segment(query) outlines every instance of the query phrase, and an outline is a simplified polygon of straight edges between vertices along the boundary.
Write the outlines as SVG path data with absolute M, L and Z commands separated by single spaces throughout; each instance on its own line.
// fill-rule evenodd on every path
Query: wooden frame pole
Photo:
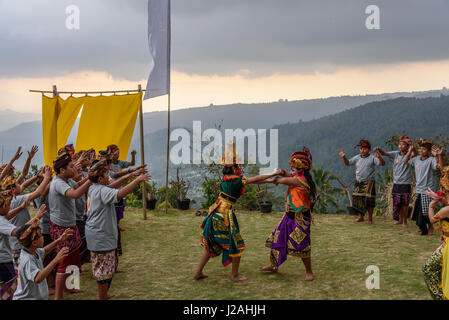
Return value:
M 145 165 L 144 152 L 144 141 L 143 120 L 143 111 L 142 100 L 141 102 L 139 115 L 140 129 L 140 137 L 141 165 Z M 143 181 L 141 185 L 142 196 L 143 212 L 143 216 L 144 220 L 147 220 L 147 196 L 145 184 L 147 182 Z M 140 84 L 138 86 L 138 92 L 142 92 L 142 88 Z

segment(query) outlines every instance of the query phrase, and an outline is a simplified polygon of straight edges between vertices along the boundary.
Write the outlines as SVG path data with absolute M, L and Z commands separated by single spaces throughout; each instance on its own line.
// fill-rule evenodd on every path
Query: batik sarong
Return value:
M 271 267 L 276 270 L 281 264 L 287 260 L 287 255 L 303 258 L 310 258 L 311 254 L 310 223 L 311 225 L 310 211 L 303 211 L 302 213 L 286 212 L 281 221 L 267 239 L 265 246 L 271 249 L 270 256 Z
M 77 225 L 70 227 L 63 227 L 53 223 L 54 222 L 50 221 L 50 234 L 53 241 L 57 240 L 65 231 L 67 229 L 73 229 L 73 234 L 64 241 L 59 242 L 55 249 L 56 254 L 64 247 L 68 247 L 69 253 L 58 265 L 57 273 L 65 273 L 67 266 L 71 265 L 75 265 L 81 269 L 81 264 L 79 252 L 79 248 L 81 245 L 81 239 Z
M 17 275 L 16 275 L 13 262 L 7 263 L 0 263 L 0 300 L 12 300 L 15 291 L 17 287 Z
M 370 181 L 356 182 L 352 196 L 353 207 L 358 208 L 363 216 L 369 208 L 374 208 L 375 206 L 376 193 L 375 186 L 375 180 Z
M 116 257 L 115 250 L 104 252 L 97 252 L 91 251 L 92 272 L 93 278 L 97 281 L 102 281 L 107 280 L 112 278 L 116 270 Z
M 424 277 L 426 284 L 431 296 L 435 300 L 443 300 L 443 292 L 441 284 L 442 282 L 442 270 L 443 252 L 445 245 L 444 243 L 439 247 L 434 252 L 426 261 L 422 271 L 424 273 Z
M 407 209 L 410 201 L 411 189 L 411 185 L 409 184 L 394 184 L 393 187 L 392 191 L 393 207 L 393 219 L 398 221 L 400 217 L 400 213 L 401 209 L 403 206 L 407 206 Z
M 226 220 L 229 221 L 228 226 L 223 217 L 223 213 L 215 209 L 212 214 L 208 215 L 204 220 L 201 226 L 203 229 L 203 234 L 201 240 L 201 244 L 207 251 L 210 257 L 216 257 L 222 254 L 222 265 L 225 267 L 231 263 L 233 258 L 241 256 L 242 252 L 246 247 L 243 239 L 240 234 L 238 222 L 236 216 L 231 208 L 226 214 L 227 214 Z

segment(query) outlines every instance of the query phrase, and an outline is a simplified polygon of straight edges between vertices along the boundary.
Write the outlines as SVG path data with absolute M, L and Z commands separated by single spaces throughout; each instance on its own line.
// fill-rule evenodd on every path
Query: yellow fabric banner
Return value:
M 78 115 L 82 106 L 86 99 L 86 97 L 70 97 L 64 100 L 58 96 L 59 109 L 59 113 L 57 121 L 57 150 L 65 146 L 68 138 Z
M 57 155 L 57 122 L 60 110 L 57 98 L 50 98 L 46 96 L 42 96 L 42 117 L 43 139 L 43 145 L 44 161 L 45 165 L 52 165 L 56 155 Z
M 85 100 L 79 126 L 76 144 L 76 150 L 86 150 L 93 147 L 97 152 L 100 150 L 105 150 L 108 145 L 113 144 L 117 145 L 120 149 L 120 160 L 126 160 L 134 129 L 138 112 L 142 101 L 142 93 L 111 96 L 85 97 Z

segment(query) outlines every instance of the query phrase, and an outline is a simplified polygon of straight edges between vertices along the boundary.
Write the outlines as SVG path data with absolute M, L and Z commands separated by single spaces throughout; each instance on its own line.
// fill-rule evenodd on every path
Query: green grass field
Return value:
M 425 259 L 440 245 L 439 234 L 423 237 L 416 233 L 414 222 L 410 221 L 408 228 L 393 226 L 391 218 L 375 217 L 374 224 L 370 226 L 364 223 L 353 223 L 353 216 L 315 215 L 312 227 L 312 262 L 316 279 L 311 282 L 304 282 L 305 271 L 300 259 L 291 257 L 281 267 L 277 274 L 259 272 L 259 266 L 267 264 L 269 250 L 264 247 L 265 239 L 282 217 L 282 213 L 237 212 L 242 235 L 248 247 L 242 255 L 241 273 L 249 278 L 247 282 L 235 283 L 229 280 L 231 267 L 222 268 L 221 257 L 211 259 L 205 269 L 208 279 L 193 281 L 193 275 L 204 249 L 199 244 L 201 233 L 200 225 L 203 217 L 196 217 L 193 210 L 185 212 L 172 210 L 167 214 L 160 211 L 150 211 L 147 220 L 143 220 L 141 211 L 128 209 L 121 224 L 127 230 L 122 233 L 124 255 L 120 259 L 119 268 L 127 272 L 114 275 L 110 292 L 117 295 L 114 299 L 430 299 L 421 270 Z M 81 279 L 81 288 L 87 292 L 76 294 L 66 295 L 65 299 L 97 299 L 96 283 L 91 277 L 91 264 L 86 264 Z M 368 290 L 364 284 L 369 275 L 365 271 L 368 265 L 377 265 L 380 270 L 380 289 Z

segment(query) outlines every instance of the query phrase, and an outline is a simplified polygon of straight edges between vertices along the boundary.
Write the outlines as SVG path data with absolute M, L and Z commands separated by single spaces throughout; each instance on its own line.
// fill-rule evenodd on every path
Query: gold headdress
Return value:
M 304 169 L 309 170 L 313 168 L 312 156 L 308 148 L 304 147 L 303 146 L 303 151 L 299 151 L 295 152 L 290 156 L 289 163 L 290 167 L 298 169 Z
M 225 150 L 224 155 L 222 158 L 221 166 L 231 167 L 234 165 L 242 163 L 241 158 L 238 154 L 237 156 L 236 150 L 235 143 L 231 141 L 232 142 L 228 142 L 227 147 Z

